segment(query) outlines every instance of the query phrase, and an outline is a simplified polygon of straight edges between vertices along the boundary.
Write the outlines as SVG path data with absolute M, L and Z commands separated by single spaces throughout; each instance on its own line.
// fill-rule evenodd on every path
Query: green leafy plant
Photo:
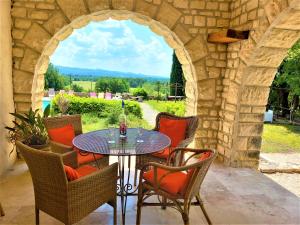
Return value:
M 141 88 L 137 88 L 133 91 L 133 95 L 136 96 L 143 96 L 144 99 L 147 99 L 148 97 L 148 93 L 144 90 L 146 89 Z
M 23 142 L 25 144 L 31 146 L 40 145 L 44 145 L 48 143 L 48 135 L 45 127 L 43 121 L 43 117 L 48 117 L 50 113 L 50 105 L 46 107 L 46 108 L 43 116 L 40 115 L 38 109 L 34 111 L 33 111 L 31 107 L 28 113 L 23 114 L 19 113 L 9 113 L 16 118 L 13 122 L 15 126 L 11 127 L 7 126 L 5 127 L 9 132 L 9 133 L 8 137 L 10 141 L 10 142 L 14 143 L 18 140 Z

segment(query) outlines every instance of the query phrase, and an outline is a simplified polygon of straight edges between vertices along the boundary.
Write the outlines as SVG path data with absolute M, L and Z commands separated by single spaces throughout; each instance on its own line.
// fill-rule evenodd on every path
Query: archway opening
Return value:
M 184 76 L 186 80 L 190 80 L 186 84 L 185 90 L 187 99 L 186 104 L 188 114 L 196 114 L 197 106 L 196 97 L 197 99 L 197 90 L 193 81 L 196 81 L 195 72 L 191 60 L 186 51 L 183 44 L 176 35 L 176 34 L 160 23 L 147 17 L 141 15 L 137 13 L 115 10 L 117 11 L 108 11 L 99 13 L 95 13 L 78 18 L 54 35 L 44 49 L 40 57 L 36 66 L 32 88 L 32 106 L 35 108 L 41 108 L 42 104 L 42 94 L 40 93 L 43 86 L 44 75 L 47 70 L 51 55 L 53 54 L 60 42 L 64 40 L 71 35 L 73 30 L 87 26 L 91 22 L 98 22 L 110 20 L 120 20 L 124 21 L 129 20 L 134 21 L 130 23 L 137 23 L 149 27 L 153 33 L 163 37 L 165 41 L 174 51 L 178 59 L 182 66 Z

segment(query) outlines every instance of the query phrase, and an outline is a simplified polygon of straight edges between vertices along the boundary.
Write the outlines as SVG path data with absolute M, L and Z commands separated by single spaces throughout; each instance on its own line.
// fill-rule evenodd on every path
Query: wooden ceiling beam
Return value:
M 248 39 L 250 31 L 248 30 L 244 31 L 240 31 L 232 29 L 228 29 L 222 31 L 209 34 L 208 33 L 208 37 L 207 41 L 213 43 L 223 43 L 223 44 L 236 42 L 239 41 Z

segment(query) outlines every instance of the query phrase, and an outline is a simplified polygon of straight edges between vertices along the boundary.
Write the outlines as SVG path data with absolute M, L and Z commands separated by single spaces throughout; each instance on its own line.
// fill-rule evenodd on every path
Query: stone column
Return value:
M 1 0 L 0 3 L 0 127 L 0 177 L 5 171 L 5 170 L 11 166 L 15 160 L 16 156 L 15 152 L 9 155 L 9 154 L 13 147 L 12 144 L 9 144 L 6 137 L 7 133 L 3 126 L 7 125 L 11 125 L 11 120 L 13 119 L 9 114 L 9 112 L 14 112 L 13 94 L 12 77 L 12 50 L 11 27 L 11 13 L 10 15 L 11 8 L 11 0 Z

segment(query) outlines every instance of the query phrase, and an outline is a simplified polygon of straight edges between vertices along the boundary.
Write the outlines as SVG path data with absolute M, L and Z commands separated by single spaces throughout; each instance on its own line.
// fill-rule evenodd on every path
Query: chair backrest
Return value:
M 72 124 L 74 128 L 76 136 L 80 134 L 82 134 L 82 130 L 81 115 L 63 115 L 65 116 L 52 117 L 44 118 L 44 123 L 47 130 L 51 130 L 50 129 L 62 127 L 69 124 Z
M 16 144 L 21 154 L 25 160 L 28 166 L 32 179 L 34 188 L 35 196 L 35 200 L 37 205 L 41 210 L 45 210 L 47 213 L 52 207 L 54 211 L 58 210 L 63 207 L 61 205 L 67 206 L 67 187 L 68 183 L 66 175 L 64 171 L 63 163 L 61 155 L 49 151 L 45 151 L 34 149 L 18 141 Z M 53 205 L 48 208 L 47 203 L 48 202 Z
M 215 150 L 207 149 L 187 149 L 190 150 L 190 151 L 187 158 L 181 164 L 184 166 L 189 164 L 189 160 L 193 162 L 190 164 L 192 167 L 187 171 L 188 173 L 188 180 L 186 186 L 185 193 L 184 193 L 186 198 L 189 199 L 193 198 L 195 195 L 199 194 L 199 191 L 205 177 L 210 166 L 217 155 L 217 153 Z M 204 159 L 200 159 L 205 155 L 202 154 L 206 154 L 208 153 L 209 155 L 204 157 Z M 186 153 L 185 156 L 187 155 Z
M 174 120 L 186 120 L 187 122 L 187 126 L 185 138 L 193 138 L 196 132 L 198 125 L 198 118 L 197 116 L 183 117 L 177 116 L 166 112 L 162 112 L 158 114 L 156 118 L 156 124 L 154 130 L 158 131 L 159 129 L 160 123 L 160 119 L 162 118 L 166 118 Z M 186 146 L 181 146 L 184 147 L 188 147 Z

